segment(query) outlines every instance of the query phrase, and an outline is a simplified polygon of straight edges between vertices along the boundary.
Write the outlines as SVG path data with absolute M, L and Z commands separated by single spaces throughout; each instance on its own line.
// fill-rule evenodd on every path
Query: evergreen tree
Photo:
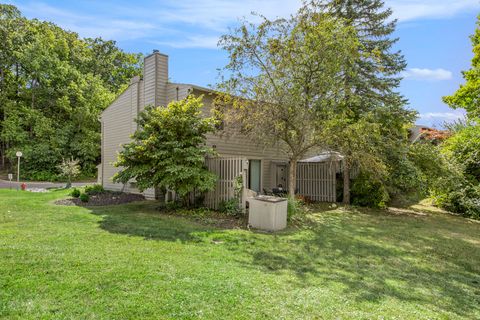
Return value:
M 393 10 L 384 8 L 384 2 L 380 0 L 313 0 L 303 2 L 319 12 L 328 12 L 356 30 L 360 44 L 358 48 L 359 53 L 351 65 L 344 65 L 343 99 L 340 103 L 339 110 L 344 110 L 337 113 L 333 123 L 342 123 L 340 131 L 330 143 L 330 147 L 339 151 L 345 156 L 344 167 L 344 203 L 350 203 L 350 168 L 354 165 L 361 165 L 361 160 L 356 157 L 350 146 L 363 143 L 359 137 L 373 134 L 367 128 L 364 133 L 358 132 L 357 123 L 367 120 L 378 124 L 376 135 L 389 142 L 378 145 L 371 144 L 372 156 L 387 163 L 389 155 L 401 153 L 402 149 L 406 153 L 406 131 L 405 124 L 410 123 L 414 120 L 415 113 L 405 108 L 406 100 L 397 90 L 401 80 L 401 73 L 406 67 L 406 62 L 400 51 L 395 51 L 393 46 L 399 39 L 392 36 L 396 26 L 396 20 L 390 20 Z M 349 130 L 344 126 L 352 126 L 353 130 Z M 357 132 L 352 137 L 348 132 Z M 373 138 L 369 141 L 381 141 Z M 342 139 L 342 132 L 346 134 Z

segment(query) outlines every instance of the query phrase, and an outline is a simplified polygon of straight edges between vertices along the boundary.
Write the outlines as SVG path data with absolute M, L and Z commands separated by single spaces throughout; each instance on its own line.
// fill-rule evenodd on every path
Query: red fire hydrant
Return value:
M 27 186 L 25 183 L 22 183 L 21 186 L 21 190 L 24 191 L 26 190 Z

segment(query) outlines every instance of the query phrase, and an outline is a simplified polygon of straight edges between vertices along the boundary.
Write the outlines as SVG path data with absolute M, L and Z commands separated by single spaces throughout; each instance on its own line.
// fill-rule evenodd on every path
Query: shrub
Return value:
M 456 190 L 447 190 L 442 192 L 437 190 L 432 192 L 432 197 L 436 205 L 444 209 L 452 212 L 461 214 L 464 216 L 473 218 L 480 219 L 480 185 L 476 186 L 468 185 L 460 188 Z
M 74 188 L 71 193 L 71 196 L 75 198 L 79 198 L 81 194 L 81 193 L 78 189 Z
M 30 172 L 26 172 L 25 175 L 26 179 L 30 180 L 31 181 L 58 181 L 59 178 L 57 174 L 46 171 L 34 171 Z
M 85 193 L 91 196 L 92 195 L 100 194 L 105 192 L 105 190 L 102 185 L 96 184 L 88 186 L 85 187 Z
M 71 183 L 73 178 L 77 177 L 81 172 L 81 169 L 79 164 L 79 160 L 76 160 L 72 158 L 67 160 L 63 159 L 61 164 L 56 167 L 60 170 L 60 175 L 66 178 L 67 179 L 67 183 L 66 187 L 67 189 L 71 187 Z
M 85 193 L 82 193 L 79 198 L 80 198 L 81 201 L 85 203 L 89 201 L 89 195 Z
M 385 208 L 389 200 L 389 195 L 384 184 L 379 181 L 376 181 L 366 173 L 360 173 L 354 180 L 351 190 L 352 202 L 353 205 L 370 207 L 377 208 Z
M 165 203 L 165 209 L 168 211 L 175 211 L 179 209 L 183 208 L 182 203 L 181 203 L 177 201 L 170 201 Z
M 287 218 L 289 221 L 295 216 L 303 212 L 303 210 L 302 206 L 303 202 L 302 199 L 297 198 L 293 198 L 289 197 L 287 201 L 288 201 L 287 206 Z
M 243 213 L 241 208 L 239 204 L 239 200 L 235 198 L 230 199 L 225 201 L 222 201 L 219 206 L 219 211 L 229 216 L 233 216 L 237 217 L 241 215 Z

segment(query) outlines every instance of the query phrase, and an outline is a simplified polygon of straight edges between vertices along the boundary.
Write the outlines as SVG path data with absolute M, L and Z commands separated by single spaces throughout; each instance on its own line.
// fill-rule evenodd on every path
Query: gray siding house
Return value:
M 136 131 L 137 125 L 134 120 L 141 111 L 148 105 L 165 106 L 171 101 L 184 99 L 189 95 L 204 95 L 204 111 L 207 116 L 212 106 L 213 94 L 211 90 L 194 85 L 169 82 L 168 63 L 168 56 L 155 50 L 151 55 L 145 57 L 143 77 L 133 77 L 127 89 L 101 114 L 101 153 L 102 161 L 98 168 L 99 172 L 99 182 L 108 190 L 112 190 L 138 193 L 134 181 L 125 185 L 112 182 L 112 177 L 120 169 L 113 166 L 122 145 L 130 141 L 130 136 Z M 216 135 L 210 134 L 207 138 L 207 144 L 215 148 L 219 155 L 217 159 L 207 159 L 206 163 L 209 169 L 219 176 L 216 190 L 206 195 L 206 204 L 211 207 L 216 208 L 220 202 L 233 197 L 233 180 L 240 174 L 244 175 L 245 187 L 258 193 L 281 186 L 286 187 L 288 174 L 288 158 L 284 151 L 278 146 L 265 146 L 243 135 Z M 296 180 L 299 193 L 318 201 L 335 201 L 335 175 L 338 170 L 338 161 L 325 161 L 315 162 L 307 161 L 298 165 L 300 179 Z M 154 189 L 150 189 L 143 192 L 146 198 L 159 198 Z

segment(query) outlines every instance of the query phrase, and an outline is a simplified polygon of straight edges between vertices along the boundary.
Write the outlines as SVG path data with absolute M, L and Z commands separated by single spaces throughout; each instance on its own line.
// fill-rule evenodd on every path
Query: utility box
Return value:
M 248 198 L 249 206 L 249 213 L 248 222 L 251 227 L 258 229 L 270 231 L 277 231 L 286 228 L 287 224 L 287 199 L 271 196 L 266 196 L 260 195 L 252 198 Z

